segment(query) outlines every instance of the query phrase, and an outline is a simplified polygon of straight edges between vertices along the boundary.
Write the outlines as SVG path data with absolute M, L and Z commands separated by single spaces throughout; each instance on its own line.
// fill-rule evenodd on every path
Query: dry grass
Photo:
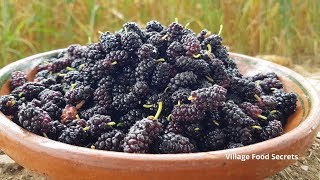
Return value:
M 239 52 L 252 55 L 261 54 L 276 54 L 292 58 L 294 63 L 304 64 L 310 67 L 320 66 L 320 25 L 318 18 L 320 14 L 320 0 L 271 0 L 267 1 L 259 0 L 172 0 L 163 1 L 155 0 L 141 0 L 77 1 L 73 0 L 55 1 L 49 1 L 33 0 L 29 1 L 11 0 L 2 0 L 0 11 L 1 16 L 0 25 L 0 67 L 14 60 L 36 53 L 53 49 L 65 47 L 72 43 L 86 44 L 89 40 L 96 41 L 98 37 L 98 30 L 104 31 L 108 30 L 114 31 L 120 28 L 125 21 L 138 21 L 143 27 L 150 19 L 155 19 L 167 25 L 177 17 L 181 23 L 191 22 L 190 27 L 197 32 L 205 28 L 217 33 L 220 23 L 224 25 L 223 34 L 225 43 L 229 45 L 231 51 Z

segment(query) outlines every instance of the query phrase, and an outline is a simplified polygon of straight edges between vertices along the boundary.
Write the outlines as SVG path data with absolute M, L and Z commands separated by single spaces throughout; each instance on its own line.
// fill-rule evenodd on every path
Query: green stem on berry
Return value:
M 120 122 L 115 126 L 120 127 L 124 126 L 123 125 L 123 124 L 124 123 Z
M 92 144 L 90 148 L 92 149 L 95 149 L 95 146 L 93 145 Z
M 203 36 L 206 38 L 210 36 L 211 34 L 211 32 L 209 31 Z
M 178 106 L 182 105 L 181 104 L 181 101 L 179 99 L 178 101 Z
M 188 100 L 192 101 L 194 99 L 191 95 L 190 97 L 189 95 Z
M 71 67 L 68 66 L 67 68 L 66 66 L 66 70 L 70 71 L 74 71 L 75 69 Z
M 258 117 L 264 120 L 267 120 L 267 117 L 262 115 L 257 115 Z
M 77 120 L 80 120 L 80 118 L 79 114 L 75 114 L 77 115 L 75 116 Z
M 155 107 L 154 104 L 144 104 L 143 107 L 146 108 L 150 108 Z
M 280 111 L 276 110 L 272 110 L 272 112 L 271 110 L 269 114 L 271 114 L 271 115 Z
M 270 90 L 274 91 L 278 89 L 276 88 L 270 88 Z
M 101 35 L 105 34 L 103 32 L 99 30 L 98 33 Z
M 21 91 L 18 96 L 21 97 L 24 95 L 23 91 L 22 93 Z
M 169 88 L 170 87 L 166 87 L 164 91 L 165 94 Z
M 161 58 L 156 61 L 158 62 L 163 62 L 167 61 L 163 58 Z
M 163 102 L 161 101 L 159 102 L 158 103 L 158 109 L 156 114 L 154 118 L 155 120 L 159 120 L 158 119 L 162 111 L 163 106 Z
M 212 77 L 209 76 L 211 75 L 206 75 L 208 76 L 205 76 L 208 81 L 213 83 L 214 81 Z
M 168 120 L 166 121 L 171 121 L 172 117 L 172 114 L 169 114 L 166 119 Z
M 207 44 L 208 54 L 208 56 L 211 56 L 212 48 L 210 44 Z
M 90 128 L 88 125 L 87 127 L 83 128 L 84 131 L 88 131 Z
M 115 65 L 119 62 L 115 61 L 111 63 L 111 65 Z
M 88 44 L 91 44 L 92 43 L 92 39 L 89 35 L 88 37 Z
M 254 96 L 257 101 L 260 102 L 262 101 L 260 97 L 256 94 Z
M 223 25 L 221 23 L 220 28 L 218 34 L 220 36 L 222 32 L 223 29 Z
M 254 129 L 262 129 L 261 126 L 260 126 L 254 125 L 256 126 L 250 126 Z
M 49 138 L 48 137 L 46 133 L 43 133 L 43 135 L 45 138 Z
M 71 90 L 74 90 L 76 86 L 75 82 L 74 84 L 71 84 Z
M 105 125 L 109 126 L 113 126 L 117 124 L 116 123 L 112 121 L 113 122 L 109 122 Z
M 188 22 L 185 26 L 185 30 L 190 24 L 190 22 Z
M 79 67 L 80 70 L 86 66 L 85 64 L 81 64 Z
M 57 73 L 57 76 L 62 77 L 66 76 L 68 74 L 61 73 Z
M 198 58 L 202 55 L 201 54 L 197 54 L 195 55 L 194 53 L 193 57 L 197 59 Z
M 16 101 L 14 100 L 10 101 L 9 100 L 6 104 L 6 107 L 13 107 L 16 103 Z
M 207 44 L 207 50 L 208 48 L 207 54 L 210 59 L 213 60 L 212 53 L 211 55 L 212 51 L 212 48 L 210 44 Z
M 178 22 L 178 18 L 176 16 L 175 21 L 177 24 Z
M 167 34 L 162 37 L 161 36 L 161 40 L 165 40 L 169 35 Z
M 155 120 L 153 119 L 155 119 L 155 117 L 151 115 L 152 116 L 148 116 L 147 119 Z
M 221 125 L 215 120 L 213 120 L 213 123 L 218 126 Z
M 193 129 L 196 131 L 199 131 L 200 129 L 201 128 L 197 127 Z
M 259 88 L 260 86 L 261 81 L 259 79 L 257 82 L 256 80 L 256 84 Z

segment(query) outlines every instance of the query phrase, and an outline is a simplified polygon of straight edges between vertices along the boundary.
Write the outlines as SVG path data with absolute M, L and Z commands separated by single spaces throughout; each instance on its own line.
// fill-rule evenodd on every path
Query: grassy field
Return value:
M 229 46 L 231 51 L 253 55 L 262 54 L 275 54 L 290 57 L 296 63 L 311 67 L 320 67 L 320 25 L 319 21 L 320 13 L 320 1 L 316 0 L 222 0 L 169 0 L 165 1 L 153 0 L 115 0 L 105 1 L 101 0 L 83 1 L 70 0 L 58 1 L 50 1 L 32 0 L 28 1 L 12 0 L 1 0 L 0 17 L 0 67 L 10 62 L 29 55 L 49 50 L 65 47 L 72 43 L 86 44 L 90 41 L 97 41 L 99 36 L 98 31 L 114 31 L 119 29 L 125 21 L 135 21 L 144 26 L 150 19 L 155 19 L 167 25 L 177 17 L 182 24 L 190 23 L 190 28 L 197 32 L 205 28 L 213 32 L 217 32 L 221 23 L 224 27 L 222 33 L 225 43 Z

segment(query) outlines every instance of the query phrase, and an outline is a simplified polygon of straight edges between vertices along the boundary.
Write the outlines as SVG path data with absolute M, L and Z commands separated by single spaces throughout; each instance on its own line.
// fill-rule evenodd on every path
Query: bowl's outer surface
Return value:
M 25 130 L 12 122 L 0 112 L 0 145 L 1 149 L 18 163 L 27 168 L 34 170 L 54 179 L 158 179 L 212 179 L 216 178 L 223 179 L 240 179 L 244 178 L 255 179 L 260 179 L 274 174 L 295 161 L 291 160 L 258 160 L 249 160 L 245 161 L 235 160 L 226 160 L 226 154 L 250 155 L 253 154 L 270 154 L 288 155 L 295 154 L 302 155 L 311 144 L 319 126 L 319 99 L 317 94 L 308 82 L 298 74 L 284 67 L 262 60 L 238 54 L 232 53 L 243 74 L 252 74 L 258 72 L 274 71 L 280 76 L 284 83 L 287 90 L 297 93 L 299 101 L 297 111 L 290 119 L 286 128 L 286 133 L 279 137 L 260 143 L 239 148 L 210 152 L 206 152 L 187 154 L 164 155 L 132 154 L 94 150 L 61 143 L 35 135 Z M 50 57 L 55 55 L 62 50 L 56 50 L 29 57 L 11 64 L 0 70 L 0 79 L 1 95 L 9 93 L 8 85 L 7 81 L 12 71 L 19 70 L 23 70 L 29 72 L 40 62 L 46 57 Z

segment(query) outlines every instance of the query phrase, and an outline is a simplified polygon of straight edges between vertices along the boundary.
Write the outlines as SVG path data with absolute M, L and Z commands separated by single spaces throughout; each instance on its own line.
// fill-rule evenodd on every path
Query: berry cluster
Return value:
M 66 51 L 53 58 L 47 59 L 37 67 L 33 81 L 28 81 L 26 72 L 17 71 L 12 74 L 10 83 L 11 95 L 0 96 L 0 111 L 11 118 L 16 123 L 29 131 L 48 138 L 69 144 L 102 150 L 136 153 L 187 153 L 240 147 L 277 137 L 283 133 L 283 128 L 289 116 L 295 111 L 297 98 L 295 94 L 284 92 L 282 83 L 275 73 L 258 74 L 250 77 L 242 76 L 233 60 L 228 54 L 228 50 L 222 43 L 222 37 L 218 34 L 212 34 L 208 31 L 204 30 L 197 34 L 177 22 L 173 22 L 167 27 L 156 21 L 150 21 L 144 30 L 138 24 L 131 22 L 125 23 L 120 31 L 114 33 L 106 32 L 100 34 L 99 42 L 83 46 L 77 44 L 69 46 Z

